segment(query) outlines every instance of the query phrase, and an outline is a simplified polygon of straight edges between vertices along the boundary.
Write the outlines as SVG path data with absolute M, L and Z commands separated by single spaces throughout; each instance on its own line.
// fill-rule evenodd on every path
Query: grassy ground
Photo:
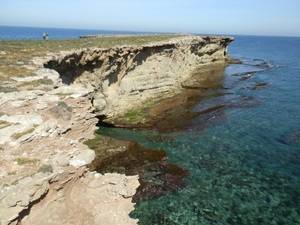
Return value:
M 96 47 L 107 48 L 122 45 L 142 45 L 151 42 L 156 42 L 160 41 L 167 40 L 175 36 L 165 35 L 157 35 L 153 36 L 127 36 L 105 37 L 83 39 L 63 40 L 51 40 L 45 41 L 41 40 L 11 41 L 0 41 L 0 82 L 7 79 L 12 76 L 24 76 L 31 75 L 32 71 L 28 68 L 24 67 L 33 57 L 42 56 L 48 53 L 57 52 L 65 50 L 77 49 L 82 48 L 91 48 Z

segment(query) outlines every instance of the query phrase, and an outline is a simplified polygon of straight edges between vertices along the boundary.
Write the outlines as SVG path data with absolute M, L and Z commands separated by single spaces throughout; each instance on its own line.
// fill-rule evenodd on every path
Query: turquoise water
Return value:
M 101 129 L 102 133 L 111 136 L 136 141 L 148 148 L 163 149 L 168 154 L 168 161 L 177 165 L 187 170 L 189 174 L 186 178 L 186 185 L 183 189 L 149 200 L 139 202 L 131 216 L 140 220 L 140 224 L 150 225 L 159 224 L 199 224 L 274 225 L 300 225 L 300 38 L 258 37 L 236 37 L 236 41 L 230 46 L 230 55 L 252 63 L 264 61 L 268 65 L 267 69 L 255 73 L 243 80 L 235 73 L 252 70 L 240 65 L 231 66 L 225 70 L 223 88 L 232 93 L 233 98 L 225 95 L 221 101 L 226 102 L 239 102 L 236 107 L 226 107 L 217 113 L 206 115 L 205 120 L 206 125 L 203 129 L 203 114 L 192 120 L 190 125 L 175 131 L 161 132 L 153 130 L 137 131 L 122 129 Z M 215 98 L 207 99 L 194 106 L 193 111 L 201 110 L 202 105 L 217 102 Z M 253 104 L 243 105 L 239 99 L 250 99 Z M 255 84 L 265 84 L 260 88 L 253 88 Z

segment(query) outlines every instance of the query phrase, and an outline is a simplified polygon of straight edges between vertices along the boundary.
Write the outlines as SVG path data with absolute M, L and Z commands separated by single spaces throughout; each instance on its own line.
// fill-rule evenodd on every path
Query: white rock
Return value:
M 69 163 L 70 165 L 75 167 L 78 168 L 89 164 L 94 160 L 95 156 L 95 152 L 91 150 L 84 150 L 84 151 L 77 155 L 72 159 L 71 159 Z
M 97 173 L 93 176 L 98 179 L 99 178 L 101 177 L 101 174 Z
M 14 101 L 10 103 L 12 104 L 11 105 L 18 108 L 19 107 L 20 107 L 24 106 L 25 102 L 23 101 Z
M 56 156 L 54 161 L 60 166 L 64 167 L 69 165 L 69 161 L 68 157 L 67 157 L 63 155 L 60 155 Z
M 99 92 L 95 94 L 93 101 L 93 105 L 97 110 L 98 111 L 100 112 L 104 110 L 107 104 L 106 99 L 105 101 L 105 96 L 100 92 Z
M 1 105 L 8 102 L 13 102 L 18 100 L 27 101 L 36 99 L 39 96 L 43 95 L 46 92 L 39 90 L 34 90 L 32 91 L 22 91 L 6 93 L 0 93 L 0 105 Z
M 45 68 L 44 68 L 37 70 L 36 73 L 37 76 L 49 79 L 53 81 L 55 83 L 61 83 L 61 81 L 59 73 L 57 71 Z
M 29 115 L 11 115 L 13 116 L 4 115 L 0 117 L 0 120 L 5 121 L 10 123 L 21 124 L 29 127 L 34 125 L 38 125 L 42 123 L 43 122 L 42 118 L 39 114 L 35 114 L 33 113 Z
M 70 140 L 70 145 L 77 145 L 78 143 L 78 141 L 76 140 Z

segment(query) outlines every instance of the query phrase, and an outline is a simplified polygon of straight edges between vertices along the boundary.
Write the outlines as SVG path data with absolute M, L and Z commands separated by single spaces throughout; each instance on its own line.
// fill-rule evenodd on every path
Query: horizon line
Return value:
M 293 35 L 276 35 L 256 34 L 250 34 L 230 33 L 213 33 L 183 32 L 171 32 L 151 31 L 146 31 L 134 30 L 136 31 L 131 30 L 107 29 L 94 28 L 90 28 L 60 27 L 56 27 L 48 26 L 50 27 L 45 26 L 45 27 L 40 26 L 28 25 L 12 25 L 0 24 L 0 27 L 5 27 L 26 28 L 39 28 L 58 29 L 75 30 L 96 31 L 102 31 L 123 32 L 133 33 L 156 34 L 183 34 L 190 35 L 188 34 L 199 35 L 215 35 L 220 36 L 218 35 L 235 36 L 243 36 L 264 37 L 277 37 L 296 38 L 300 38 L 300 34 L 299 36 Z

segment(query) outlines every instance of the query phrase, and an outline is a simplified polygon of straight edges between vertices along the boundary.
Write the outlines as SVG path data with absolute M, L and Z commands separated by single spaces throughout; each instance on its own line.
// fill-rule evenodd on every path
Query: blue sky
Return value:
M 32 26 L 43 27 L 63 27 L 93 29 L 124 30 L 141 31 L 205 33 L 228 34 L 278 35 L 296 36 L 300 36 L 300 0 L 51 0 L 47 1 L 41 0 L 0 0 L 0 25 Z

